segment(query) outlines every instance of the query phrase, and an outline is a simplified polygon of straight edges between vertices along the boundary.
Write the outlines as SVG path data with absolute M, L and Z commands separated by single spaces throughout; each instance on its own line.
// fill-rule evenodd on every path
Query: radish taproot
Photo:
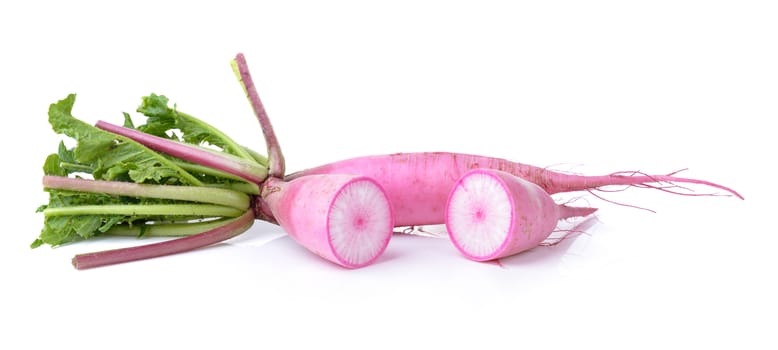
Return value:
M 706 181 L 667 175 L 644 175 L 634 172 L 622 172 L 599 176 L 589 176 L 564 173 L 494 157 L 446 152 L 422 152 L 418 153 L 403 153 L 357 157 L 321 165 L 287 175 L 285 179 L 290 180 L 314 174 L 357 174 L 370 177 L 378 181 L 386 190 L 393 205 L 396 226 L 407 226 L 445 224 L 444 208 L 448 195 L 457 180 L 469 170 L 480 168 L 504 171 L 538 185 L 549 194 L 580 191 L 594 191 L 606 186 L 621 185 L 654 188 L 666 191 L 671 191 L 670 187 L 677 187 L 673 183 L 684 183 L 704 185 L 722 190 L 742 199 L 741 195 L 730 188 Z M 665 184 L 669 187 L 651 184 L 652 183 Z
M 502 171 L 490 169 L 473 169 L 457 180 L 450 193 L 445 209 L 445 218 L 446 228 L 453 244 L 463 255 L 472 260 L 481 261 L 492 260 L 512 255 L 538 246 L 552 234 L 559 220 L 575 217 L 582 217 L 593 213 L 598 209 L 583 207 L 573 207 L 555 203 L 551 196 L 537 185 L 514 175 Z
M 287 234 L 307 249 L 328 260 L 348 268 L 356 268 L 368 265 L 381 255 L 386 248 L 393 232 L 394 225 L 391 205 L 385 192 L 377 182 L 365 176 L 331 174 L 302 177 L 288 182 L 272 177 L 264 182 L 261 196 L 257 207 L 281 226 Z

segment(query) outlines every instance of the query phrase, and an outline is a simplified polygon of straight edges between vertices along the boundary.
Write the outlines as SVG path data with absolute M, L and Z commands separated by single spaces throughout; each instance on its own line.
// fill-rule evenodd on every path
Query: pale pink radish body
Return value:
M 368 176 L 379 182 L 387 192 L 393 206 L 396 226 L 444 224 L 444 207 L 450 191 L 456 181 L 469 170 L 480 168 L 500 170 L 534 183 L 550 194 L 597 189 L 601 187 L 613 185 L 626 185 L 657 188 L 663 190 L 673 187 L 671 183 L 688 183 L 705 185 L 720 189 L 742 198 L 737 192 L 726 187 L 702 180 L 690 179 L 667 175 L 644 175 L 626 172 L 600 176 L 586 176 L 557 172 L 534 166 L 497 158 L 476 155 L 440 152 L 427 152 L 423 153 L 402 153 L 361 157 L 343 160 L 300 171 L 286 176 L 287 180 L 315 174 L 356 174 Z M 666 187 L 648 185 L 651 183 L 665 183 Z
M 261 209 L 275 221 L 294 239 L 309 250 L 326 259 L 347 268 L 356 268 L 368 265 L 381 255 L 387 246 L 393 231 L 394 224 L 391 205 L 385 192 L 377 182 L 365 176 L 334 174 L 302 177 L 288 182 L 273 178 L 268 178 L 263 185 Z
M 556 204 L 549 194 L 537 185 L 505 172 L 488 169 L 476 169 L 466 173 L 453 186 L 446 205 L 446 227 L 452 242 L 461 253 L 471 260 L 486 261 L 512 255 L 536 247 L 549 237 L 561 219 L 588 215 L 594 212 L 595 208 L 572 207 Z

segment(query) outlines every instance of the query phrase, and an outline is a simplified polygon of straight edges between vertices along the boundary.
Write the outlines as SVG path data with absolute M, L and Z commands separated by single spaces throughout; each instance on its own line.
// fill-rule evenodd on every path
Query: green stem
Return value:
M 174 160 L 173 163 L 190 173 L 207 175 L 235 181 L 238 183 L 223 186 L 219 184 L 210 184 L 206 183 L 205 185 L 210 187 L 225 188 L 234 190 L 250 194 L 259 195 L 259 185 L 245 181 L 244 179 L 238 176 L 212 168 L 197 164 Z
M 216 151 L 186 143 L 175 141 L 149 134 L 133 129 L 126 128 L 103 121 L 97 121 L 96 126 L 100 129 L 122 136 L 155 151 L 163 153 L 194 163 L 218 169 L 241 177 L 248 181 L 260 183 L 267 177 L 268 170 L 252 159 L 246 159 L 230 154 Z M 191 174 L 182 169 L 183 173 L 190 177 L 194 178 Z M 197 180 L 200 186 L 202 183 Z
M 188 223 L 167 223 L 139 225 L 116 225 L 104 233 L 105 235 L 124 236 L 130 236 L 137 237 L 142 235 L 144 237 L 168 237 L 187 236 L 196 234 L 216 228 L 225 224 L 234 219 L 225 219 L 221 219 Z
M 193 123 L 204 129 L 208 130 L 211 134 L 217 137 L 233 151 L 236 156 L 249 160 L 254 160 L 255 158 L 242 146 L 237 143 L 221 131 L 206 122 L 188 114 L 184 113 L 180 111 L 176 111 L 179 117 L 181 117 L 185 119 L 189 122 Z
M 248 210 L 237 218 L 229 221 L 213 229 L 189 236 L 151 244 L 92 253 L 78 254 L 72 260 L 73 266 L 77 269 L 83 269 L 151 258 L 184 252 L 210 245 L 227 240 L 240 234 L 250 228 L 254 220 L 254 211 Z
M 265 167 L 269 166 L 268 165 L 268 158 L 263 155 L 247 147 L 244 147 L 245 149 L 254 159 L 256 161 L 261 165 Z
M 44 176 L 42 181 L 45 188 L 66 190 L 124 196 L 170 199 L 215 204 L 231 207 L 245 211 L 250 205 L 250 199 L 245 193 L 221 188 L 143 184 L 127 182 L 94 180 L 71 178 L 59 176 Z
M 46 208 L 43 212 L 44 216 L 88 215 L 115 215 L 138 216 L 178 216 L 201 217 L 236 217 L 241 215 L 245 211 L 234 208 L 219 205 L 205 204 L 144 204 L 136 205 L 86 205 L 67 207 Z
M 240 192 L 251 195 L 259 195 L 260 191 L 259 186 L 255 184 L 247 182 L 237 182 L 233 183 L 220 183 L 206 184 L 207 187 L 212 188 L 222 189 L 235 191 Z
M 59 166 L 64 169 L 67 169 L 69 173 L 76 172 L 80 172 L 92 174 L 95 171 L 92 167 L 76 163 L 60 162 Z

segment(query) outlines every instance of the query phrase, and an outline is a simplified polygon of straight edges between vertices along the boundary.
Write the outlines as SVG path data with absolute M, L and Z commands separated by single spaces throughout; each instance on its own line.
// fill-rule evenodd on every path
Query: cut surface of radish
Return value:
M 462 177 L 455 185 L 449 200 L 447 210 L 447 229 L 454 244 L 461 250 L 474 257 L 485 257 L 496 251 L 505 241 L 512 228 L 513 216 L 513 209 L 512 200 L 502 182 L 497 177 L 484 172 Z
M 497 170 L 479 168 L 465 173 L 456 183 L 450 194 L 446 207 L 446 227 L 453 244 L 463 255 L 472 260 L 481 261 L 491 260 L 519 253 L 536 247 L 549 237 L 555 228 L 559 220 L 579 216 L 585 216 L 595 212 L 596 208 L 572 207 L 555 203 L 552 197 L 539 186 L 509 173 Z
M 334 263 L 349 268 L 356 268 L 368 265 L 380 256 L 387 246 L 393 232 L 394 224 L 393 209 L 384 189 L 378 182 L 366 176 L 337 174 L 303 176 L 288 182 L 275 178 L 269 178 L 263 186 L 262 202 L 269 208 L 273 218 L 295 240 L 310 251 Z
M 392 213 L 388 198 L 383 190 L 374 180 L 366 178 L 359 178 L 345 185 L 337 194 L 330 206 L 327 225 L 329 229 L 331 247 L 334 255 L 350 266 L 361 266 L 369 263 L 383 251 L 388 243 L 390 236 L 386 233 L 392 231 L 393 226 Z

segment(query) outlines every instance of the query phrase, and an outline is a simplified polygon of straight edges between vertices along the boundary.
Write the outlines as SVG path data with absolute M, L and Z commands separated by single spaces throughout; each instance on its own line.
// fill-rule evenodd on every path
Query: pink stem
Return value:
M 269 167 L 269 175 L 278 178 L 283 178 L 285 171 L 285 161 L 280 146 L 269 118 L 261 101 L 252 78 L 245 58 L 242 53 L 237 53 L 235 60 L 237 65 L 241 80 L 253 109 L 261 127 L 267 147 Z
M 211 230 L 194 235 L 146 245 L 102 251 L 98 252 L 79 254 L 72 259 L 73 266 L 77 269 L 84 269 L 139 260 L 152 258 L 184 252 L 214 244 L 234 237 L 246 231 L 253 224 L 254 214 L 252 210 L 248 211 L 233 221 Z
M 167 139 L 103 121 L 98 121 L 95 126 L 100 129 L 126 137 L 135 141 L 153 150 L 171 155 L 178 158 L 226 172 L 240 177 L 257 184 L 262 182 L 265 179 L 258 173 L 262 170 L 257 166 L 256 169 L 252 169 L 252 165 L 245 162 L 236 157 L 232 157 L 228 155 L 222 155 L 206 151 L 196 147 Z

